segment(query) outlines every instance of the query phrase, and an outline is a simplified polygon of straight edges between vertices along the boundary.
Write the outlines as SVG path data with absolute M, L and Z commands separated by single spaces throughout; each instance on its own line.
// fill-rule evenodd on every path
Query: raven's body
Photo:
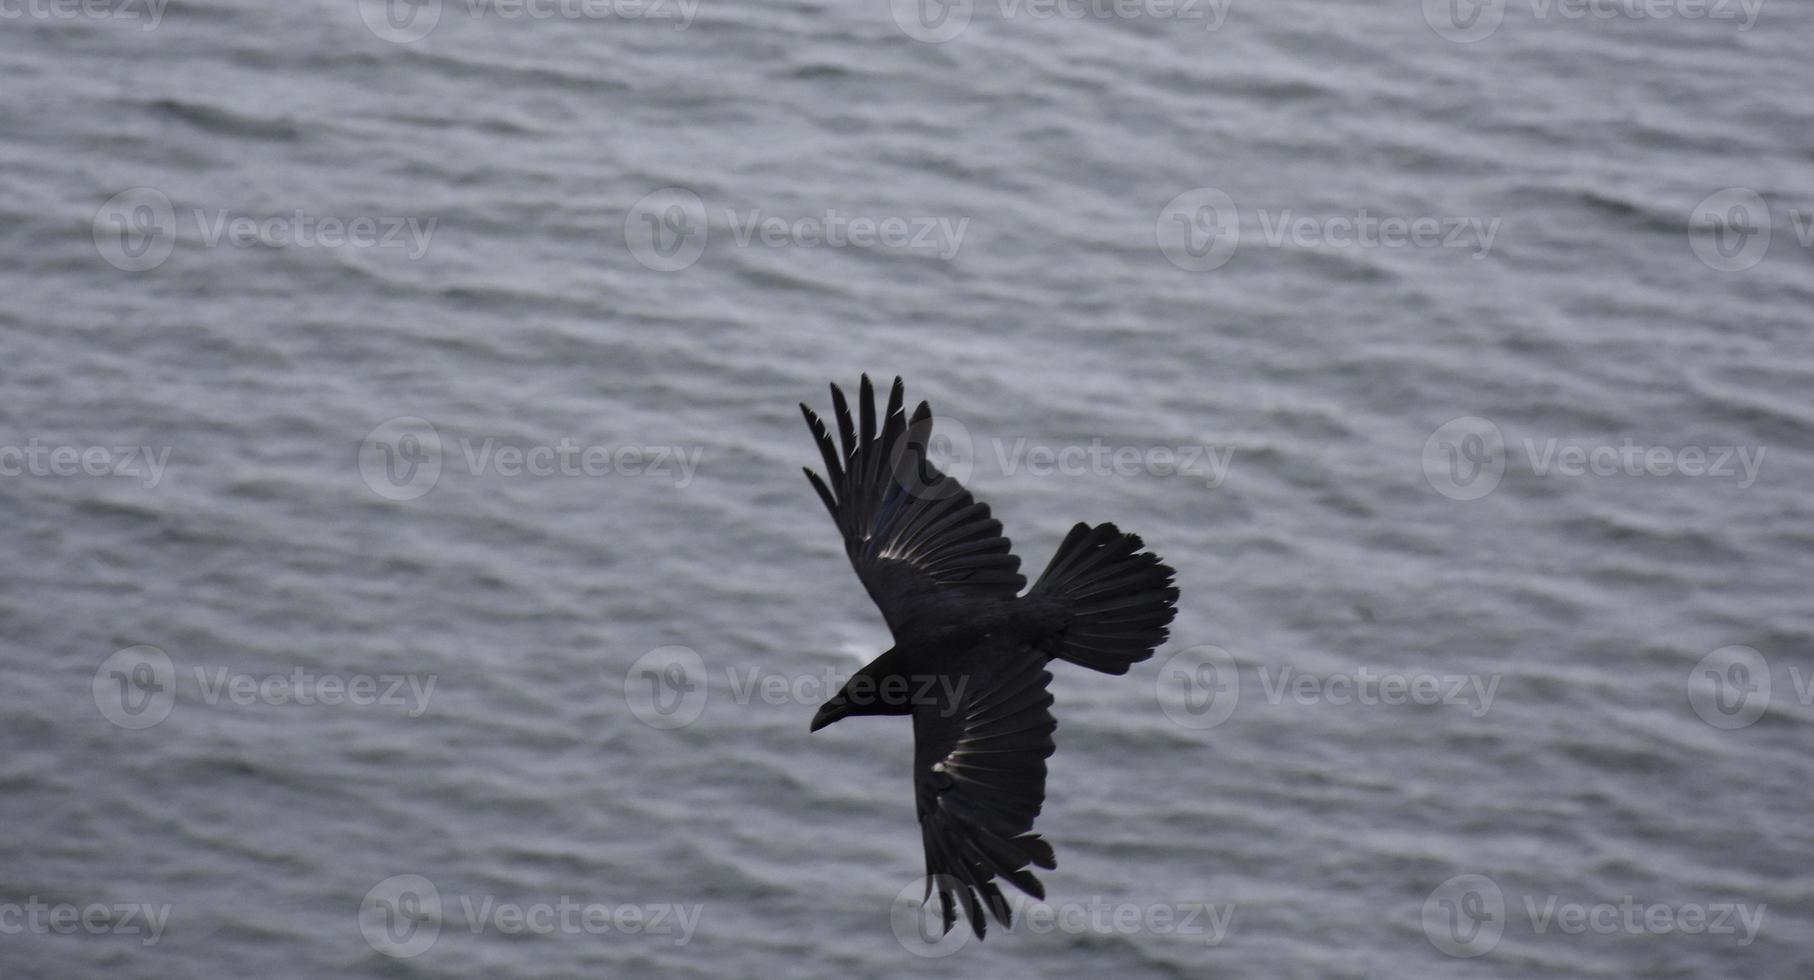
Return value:
M 1041 596 L 1025 596 L 1012 599 L 966 603 L 942 611 L 946 614 L 897 637 L 895 645 L 857 672 L 867 683 L 858 685 L 876 691 L 924 687 L 930 678 L 965 677 L 974 669 L 990 665 L 999 644 L 1049 648 L 1069 617 L 1063 605 Z M 847 716 L 912 714 L 914 704 L 883 698 L 851 698 L 848 686 L 822 707 L 810 725 L 813 732 Z
M 998 521 L 955 480 L 937 471 L 925 457 L 933 418 L 923 402 L 909 421 L 903 412 L 904 386 L 896 379 L 884 414 L 876 418 L 872 385 L 864 377 L 859 401 L 860 427 L 836 385 L 831 389 L 841 449 L 814 412 L 801 405 L 826 465 L 828 479 L 806 473 L 844 535 L 848 557 L 894 635 L 895 645 L 862 669 L 814 715 L 813 732 L 850 715 L 912 715 L 915 742 L 914 784 L 930 891 L 937 888 L 946 930 L 955 923 L 955 900 L 962 902 L 978 938 L 985 932 L 984 907 L 1005 925 L 1012 919 L 996 878 L 1043 899 L 1043 887 L 1028 867 L 1055 868 L 1053 849 L 1031 829 L 1044 801 L 1045 760 L 1054 750 L 1048 663 L 1056 659 L 1119 675 L 1164 642 L 1177 595 L 1169 568 L 1112 525 L 1075 524 L 1041 577 L 1023 596 L 1025 578 Z

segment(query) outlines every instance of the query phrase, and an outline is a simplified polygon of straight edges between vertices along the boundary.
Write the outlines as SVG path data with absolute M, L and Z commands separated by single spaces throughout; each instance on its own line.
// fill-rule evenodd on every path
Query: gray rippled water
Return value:
M 1138 4 L 698 2 L 21 1 L 0 3 L 0 668 L 0 972 L 9 977 L 570 976 L 1806 977 L 1814 974 L 1814 609 L 1814 341 L 1810 340 L 1814 127 L 1806 3 L 1497 0 Z M 888 641 L 798 468 L 814 457 L 794 404 L 865 373 L 902 376 L 946 418 L 943 458 L 997 509 L 1027 566 L 1040 567 L 1073 520 L 1118 520 L 1175 565 L 1183 595 L 1170 644 L 1123 679 L 1061 669 L 1044 831 L 1059 852 L 1044 910 L 954 951 L 917 942 L 896 898 L 922 872 L 904 723 L 859 719 L 807 736 L 822 689 Z

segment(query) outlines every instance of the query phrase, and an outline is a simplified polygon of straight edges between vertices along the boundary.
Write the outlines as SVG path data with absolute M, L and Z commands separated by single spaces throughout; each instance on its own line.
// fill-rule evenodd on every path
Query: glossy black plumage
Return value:
M 1043 899 L 1043 885 L 1029 868 L 1055 868 L 1053 848 L 1031 829 L 1045 798 L 1046 759 L 1054 750 L 1048 663 L 1055 658 L 1117 675 L 1148 656 L 1166 637 L 1177 596 L 1171 569 L 1112 524 L 1074 526 L 1038 582 L 1024 596 L 1019 561 L 988 507 L 926 459 L 934 419 L 924 401 L 906 417 L 903 382 L 896 378 L 879 419 L 870 380 L 863 377 L 855 417 L 837 385 L 830 388 L 838 441 L 809 406 L 801 405 L 828 474 L 805 473 L 840 529 L 851 563 L 894 635 L 895 645 L 857 673 L 814 717 L 812 731 L 852 715 L 912 715 L 915 744 L 913 777 L 930 893 L 938 893 L 945 930 L 953 926 L 960 905 L 980 939 L 989 916 L 1011 925 L 1011 911 L 998 880 Z

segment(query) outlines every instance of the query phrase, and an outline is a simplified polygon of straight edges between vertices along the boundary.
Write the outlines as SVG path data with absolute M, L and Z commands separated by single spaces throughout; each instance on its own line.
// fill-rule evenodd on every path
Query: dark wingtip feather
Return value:
M 850 413 L 848 403 L 841 389 L 833 382 L 830 387 L 835 419 L 844 455 L 847 459 L 854 455 L 858 446 L 854 422 Z
M 808 467 L 802 467 L 803 471 L 819 497 L 835 520 L 838 514 L 838 509 L 834 496 L 819 475 Z
M 1017 843 L 1022 843 L 1032 863 L 1047 870 L 1056 870 L 1055 853 L 1049 842 L 1037 834 L 1028 834 L 1016 839 Z
M 868 376 L 863 374 L 860 381 L 859 403 L 861 444 L 866 446 L 873 442 L 876 436 L 875 400 L 873 386 Z

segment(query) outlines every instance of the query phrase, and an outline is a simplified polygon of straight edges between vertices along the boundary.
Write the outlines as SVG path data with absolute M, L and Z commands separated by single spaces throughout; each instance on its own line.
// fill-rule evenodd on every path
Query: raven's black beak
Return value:
M 817 712 L 812 720 L 809 732 L 815 732 L 847 716 L 850 712 L 850 706 L 848 701 L 840 695 L 822 705 Z

